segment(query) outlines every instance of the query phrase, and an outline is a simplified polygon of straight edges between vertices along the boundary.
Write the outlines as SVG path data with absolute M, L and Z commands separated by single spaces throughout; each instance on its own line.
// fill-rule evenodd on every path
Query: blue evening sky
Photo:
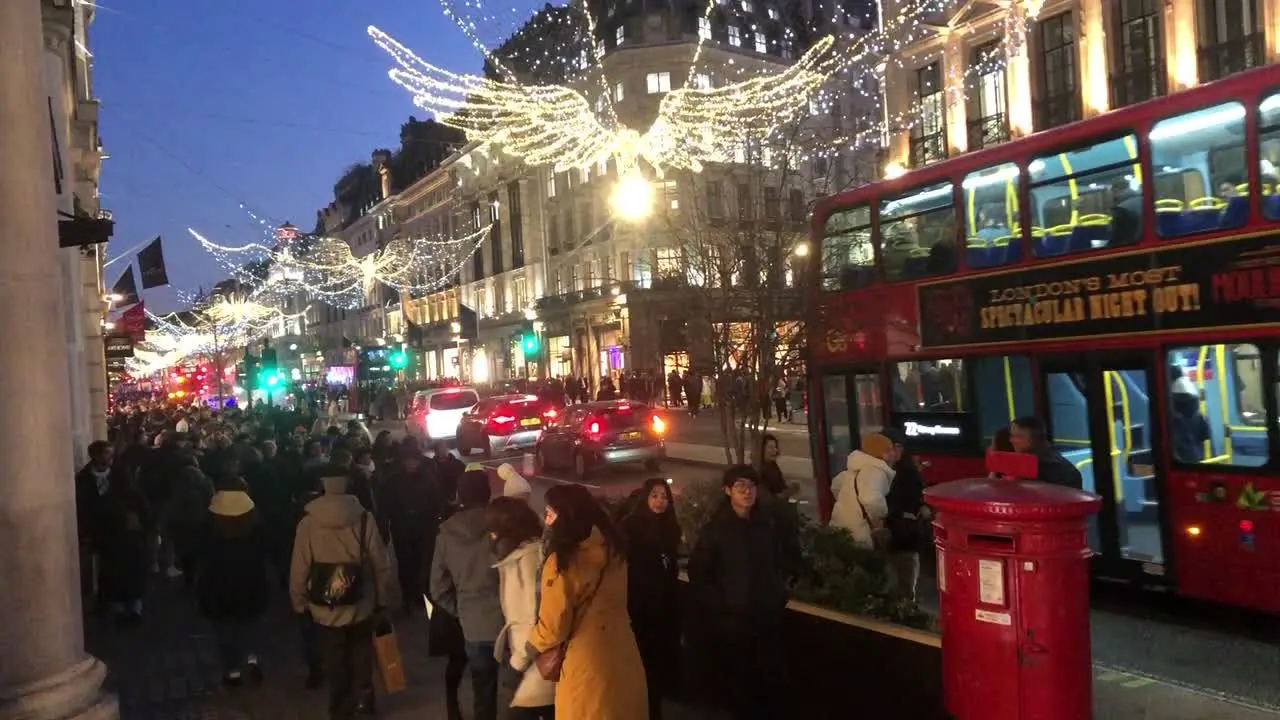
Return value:
M 373 147 L 397 147 L 399 126 L 410 116 L 427 117 L 386 75 L 390 60 L 366 37 L 370 23 L 388 31 L 427 60 L 456 71 L 478 72 L 482 56 L 434 0 L 218 0 L 209 3 L 180 0 L 98 0 L 99 10 L 90 31 L 95 90 L 102 103 L 100 132 L 109 155 L 102 169 L 102 206 L 115 214 L 115 234 L 108 251 L 111 257 L 158 234 L 163 235 L 171 288 L 145 291 L 144 298 L 152 309 L 172 310 L 178 302 L 173 288 L 194 291 L 227 275 L 185 230 L 189 226 L 228 246 L 262 239 L 261 229 L 238 206 L 240 202 L 275 221 L 289 220 L 309 232 L 318 209 L 332 201 L 332 185 L 350 164 L 367 160 Z M 534 0 L 494 0 L 506 16 L 500 24 L 487 26 L 482 40 L 492 45 L 497 36 L 515 29 L 512 7 L 532 9 L 545 3 Z M 112 284 L 125 266 L 123 261 L 107 269 L 106 283 Z

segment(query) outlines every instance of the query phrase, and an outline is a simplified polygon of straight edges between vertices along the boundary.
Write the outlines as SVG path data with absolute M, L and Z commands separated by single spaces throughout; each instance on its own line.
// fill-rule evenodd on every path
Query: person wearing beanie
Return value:
M 466 664 L 470 669 L 474 699 L 473 717 L 477 720 L 496 720 L 499 665 L 494 655 L 496 640 L 505 623 L 501 605 L 498 573 L 486 513 L 491 494 L 488 472 L 468 469 L 459 480 L 458 494 L 461 509 L 441 525 L 431 566 L 430 589 L 435 611 L 447 613 L 460 621 L 464 642 Z M 450 657 L 452 672 L 446 671 L 446 697 L 449 718 L 459 718 L 458 684 L 461 679 L 458 658 Z
M 502 496 L 519 499 L 528 502 L 532 494 L 532 488 L 526 479 L 515 470 L 513 466 L 508 463 L 502 463 L 497 469 L 497 476 L 504 482 Z
M 877 432 L 862 433 L 860 447 L 848 456 L 846 469 L 833 478 L 831 490 L 835 498 L 830 525 L 850 531 L 857 546 L 869 549 L 886 549 L 889 538 L 886 523 L 889 512 L 887 500 L 895 474 L 894 466 L 898 460 L 899 449 L 889 437 Z

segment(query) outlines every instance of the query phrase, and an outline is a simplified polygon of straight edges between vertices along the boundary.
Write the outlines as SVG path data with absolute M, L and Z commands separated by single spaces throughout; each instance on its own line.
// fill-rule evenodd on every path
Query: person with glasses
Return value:
M 715 666 L 722 674 L 723 690 L 734 718 L 777 718 L 786 716 L 784 703 L 786 678 L 782 637 L 783 616 L 787 600 L 787 585 L 799 554 L 793 536 L 780 528 L 775 515 L 757 506 L 759 477 L 754 467 L 739 464 L 725 470 L 721 481 L 726 498 L 699 534 L 687 569 L 701 624 L 705 628 L 708 649 L 714 654 Z

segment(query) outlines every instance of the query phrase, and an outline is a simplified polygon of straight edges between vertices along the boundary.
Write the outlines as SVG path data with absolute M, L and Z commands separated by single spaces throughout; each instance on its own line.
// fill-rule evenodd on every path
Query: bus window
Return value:
M 827 291 L 836 291 L 860 288 L 869 285 L 874 278 L 874 258 L 872 242 L 870 207 L 866 205 L 834 212 L 827 218 L 822 243 L 822 290 Z
M 1036 257 L 1056 256 L 1100 248 L 1135 244 L 1142 236 L 1142 176 L 1136 137 L 1131 134 L 1119 138 L 1035 158 L 1028 166 L 1031 204 L 1031 248 Z
M 1015 163 L 1006 163 L 969 174 L 963 179 L 962 187 L 964 194 L 965 258 L 969 268 L 995 267 L 1015 262 L 1022 258 L 1022 245 L 1018 193 L 1019 170 Z
M 1173 348 L 1168 353 L 1169 380 L 1170 446 L 1175 461 L 1187 464 L 1214 464 L 1255 467 L 1265 464 L 1269 458 L 1265 409 L 1263 404 L 1262 357 L 1257 347 L 1251 344 L 1220 344 Z
M 1260 106 L 1260 125 L 1259 129 L 1260 151 L 1260 172 L 1263 215 L 1270 220 L 1280 220 L 1280 92 L 1269 96 L 1263 100 Z
M 984 447 L 988 445 L 997 430 L 1010 425 L 1014 419 L 1035 414 L 1034 392 L 1030 360 L 1026 356 L 1013 355 L 978 358 L 970 361 L 974 391 L 973 404 L 978 416 Z
M 1248 218 L 1247 171 L 1244 142 L 1246 110 L 1242 104 L 1233 102 L 1202 109 L 1160 121 L 1153 126 L 1149 136 L 1155 185 L 1156 232 L 1161 237 L 1175 237 L 1242 226 Z
M 963 361 L 959 359 L 942 359 L 902 362 L 897 363 L 893 383 L 893 409 L 898 412 L 965 412 L 969 410 L 966 378 Z
M 953 272 L 956 267 L 955 218 L 952 182 L 948 182 L 916 189 L 882 202 L 880 209 L 879 240 L 886 279 L 891 280 L 910 279 Z

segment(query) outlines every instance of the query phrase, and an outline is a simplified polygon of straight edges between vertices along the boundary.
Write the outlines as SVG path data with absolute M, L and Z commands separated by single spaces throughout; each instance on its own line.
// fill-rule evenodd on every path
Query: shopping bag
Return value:
M 397 693 L 406 689 L 407 683 L 402 661 L 402 657 L 394 627 L 387 619 L 381 619 L 375 627 L 373 642 L 377 665 L 386 693 L 391 694 Z

